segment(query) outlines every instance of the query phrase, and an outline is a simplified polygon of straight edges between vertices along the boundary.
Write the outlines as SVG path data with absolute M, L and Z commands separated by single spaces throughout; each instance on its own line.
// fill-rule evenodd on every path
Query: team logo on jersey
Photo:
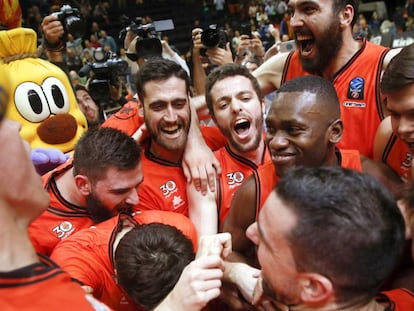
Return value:
M 70 235 L 73 231 L 74 230 L 73 225 L 71 222 L 67 221 L 64 221 L 52 229 L 52 231 L 56 234 L 57 238 L 62 239 L 63 239 Z
M 173 201 L 173 207 L 175 211 L 177 209 L 184 204 L 184 200 L 182 199 L 180 195 L 176 196 L 174 196 Z
M 229 173 L 226 174 L 227 178 L 227 184 L 231 187 L 237 186 L 241 184 L 242 183 L 244 179 L 244 175 L 242 172 L 238 171 Z
M 162 192 L 163 196 L 167 198 L 168 197 L 173 193 L 177 191 L 177 186 L 175 182 L 171 180 L 168 181 L 159 187 L 159 188 Z
M 355 77 L 350 81 L 348 91 L 348 98 L 353 99 L 364 99 L 364 88 L 365 82 L 363 78 L 361 77 Z

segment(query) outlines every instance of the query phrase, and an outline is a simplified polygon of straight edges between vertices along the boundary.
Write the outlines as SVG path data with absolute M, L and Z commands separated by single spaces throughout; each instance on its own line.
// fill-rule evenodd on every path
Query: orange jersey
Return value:
M 273 163 L 267 163 L 262 166 L 255 172 L 253 174 L 255 181 L 255 188 L 256 198 L 255 203 L 256 219 L 260 210 L 263 206 L 267 198 L 271 192 L 277 184 L 280 179 L 277 174 Z M 358 171 L 362 171 L 362 166 L 360 157 L 360 153 L 358 150 L 354 150 L 336 149 L 336 155 L 339 163 L 341 167 L 351 169 Z
M 134 134 L 140 126 L 144 123 L 144 119 L 139 113 L 139 101 L 132 100 L 123 105 L 123 107 L 118 111 L 110 116 L 101 126 L 104 127 L 109 127 L 114 128 L 120 130 L 124 132 L 130 136 Z
M 403 288 L 399 289 L 396 289 L 388 291 L 382 292 L 376 297 L 376 301 L 386 306 L 385 311 L 403 311 L 414 310 L 414 293 L 408 289 Z
M 114 242 L 117 235 L 123 228 L 123 221 L 127 220 L 135 225 L 151 223 L 157 222 L 174 226 L 183 232 L 187 237 L 191 239 L 195 248 L 197 247 L 197 235 L 195 227 L 189 219 L 177 213 L 157 211 L 142 211 L 134 214 L 133 218 L 124 214 L 112 218 L 95 226 L 83 230 L 63 241 L 57 245 L 51 257 L 55 261 L 76 280 L 82 284 L 87 285 L 93 288 L 93 295 L 108 306 L 116 310 L 128 311 L 130 310 L 143 310 L 131 300 L 116 282 L 113 257 L 114 253 Z
M 29 227 L 29 234 L 33 245 L 36 251 L 49 256 L 52 252 L 57 243 L 83 228 L 87 228 L 93 224 L 92 220 L 89 216 L 84 207 L 78 206 L 70 203 L 62 197 L 56 185 L 56 177 L 64 173 L 72 168 L 72 162 L 67 162 L 54 170 L 42 176 L 43 184 L 50 197 L 50 202 L 49 206 Z
M 228 145 L 226 145 L 215 152 L 215 155 L 221 165 L 222 173 L 218 181 L 217 198 L 217 205 L 219 213 L 219 228 L 221 228 L 228 214 L 233 196 L 236 191 L 246 178 L 247 178 L 260 167 L 268 163 L 272 164 L 270 154 L 267 147 L 265 147 L 262 159 L 262 163 L 258 165 L 250 160 L 233 153 Z
M 139 103 L 136 101 L 130 101 L 125 104 L 119 111 L 114 114 L 109 118 L 101 125 L 104 127 L 110 127 L 115 128 L 122 131 L 131 136 L 135 133 L 140 126 L 144 123 L 144 119 L 139 113 Z M 199 126 L 203 137 L 206 143 L 212 150 L 216 150 L 225 145 L 226 139 L 222 134 L 218 128 L 213 126 Z
M 383 153 L 381 156 L 381 160 L 395 171 L 399 175 L 403 182 L 411 181 L 411 163 L 413 156 L 410 151 L 406 144 L 393 133 L 387 143 Z
M 95 310 L 92 306 L 86 299 L 86 293 L 78 284 L 71 280 L 70 276 L 62 270 L 53 262 L 47 258 L 40 256 L 39 258 L 40 262 L 32 264 L 23 268 L 9 272 L 0 272 L 0 305 L 2 311 L 31 310 L 35 311 L 54 310 L 70 311 L 75 310 L 79 311 L 88 310 Z
M 144 180 L 138 189 L 139 201 L 137 208 L 139 210 L 160 210 L 176 212 L 188 216 L 188 202 L 186 190 L 187 182 L 180 164 L 169 162 L 156 157 L 149 152 L 148 148 L 145 149 L 141 157 Z
M 384 118 L 384 112 L 381 105 L 380 89 L 379 85 L 381 74 L 383 60 L 389 49 L 364 40 L 361 48 L 335 75 L 332 82 L 337 92 L 340 102 L 341 115 L 344 125 L 344 134 L 337 147 L 348 149 L 356 149 L 369 158 L 373 158 L 373 144 L 376 131 L 380 123 Z M 296 77 L 309 74 L 302 67 L 299 58 L 299 51 L 293 51 L 288 57 L 284 69 L 282 80 L 283 83 Z

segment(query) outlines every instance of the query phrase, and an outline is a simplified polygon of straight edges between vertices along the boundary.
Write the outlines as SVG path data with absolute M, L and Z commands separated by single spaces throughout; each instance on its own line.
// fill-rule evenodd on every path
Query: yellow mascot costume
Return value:
M 21 126 L 21 136 L 30 143 L 32 148 L 39 148 L 43 147 L 56 148 L 64 152 L 72 151 L 77 141 L 87 128 L 87 122 L 83 114 L 79 109 L 68 77 L 62 70 L 48 61 L 41 59 L 37 57 L 37 37 L 34 30 L 26 28 L 17 28 L 0 32 L 0 66 L 7 67 L 11 81 L 10 102 L 7 112 L 6 117 L 19 122 Z
M 18 0 L 5 0 L 0 2 L 0 43 L 0 67 L 10 75 L 8 80 L 10 99 L 8 104 L 6 117 L 21 124 L 21 135 L 32 147 L 32 160 L 39 173 L 43 173 L 66 160 L 64 153 L 71 152 L 80 136 L 87 130 L 87 121 L 79 109 L 68 77 L 61 69 L 48 61 L 38 58 L 37 53 L 37 34 L 30 28 L 21 28 L 22 14 Z

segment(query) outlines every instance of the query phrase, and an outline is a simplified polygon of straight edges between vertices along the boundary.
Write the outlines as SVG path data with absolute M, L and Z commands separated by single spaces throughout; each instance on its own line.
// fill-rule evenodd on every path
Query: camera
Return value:
M 85 23 L 80 14 L 79 9 L 73 8 L 69 5 L 63 5 L 59 12 L 55 12 L 53 16 L 56 16 L 63 26 L 66 34 L 68 33 L 72 35 L 77 38 L 82 37 L 85 31 Z
M 216 47 L 225 48 L 225 47 L 227 40 L 227 35 L 225 29 L 221 27 L 218 27 L 217 24 L 211 24 L 213 25 L 209 25 L 207 29 L 204 29 L 201 35 L 201 41 L 206 48 L 212 48 Z
M 118 77 L 126 74 L 128 69 L 128 63 L 114 53 L 110 51 L 103 54 L 103 58 L 97 62 L 88 63 L 80 69 L 79 74 L 80 77 L 89 76 L 88 89 L 91 96 L 100 106 L 103 110 L 105 117 L 108 117 L 108 112 L 112 113 L 120 109 L 120 105 L 118 103 L 120 91 L 122 86 Z M 94 52 L 99 54 L 103 52 L 102 48 L 99 48 Z
M 127 52 L 127 57 L 133 61 L 137 61 L 138 57 L 139 58 L 147 59 L 155 57 L 162 57 L 162 46 L 161 42 L 157 36 L 157 32 L 155 27 L 153 24 L 149 24 L 141 25 L 141 18 L 139 17 L 132 20 L 125 16 L 123 16 L 122 19 L 125 26 L 120 32 L 119 37 L 121 40 L 125 36 L 126 32 L 131 31 L 136 34 L 137 34 L 138 38 L 133 49 Z

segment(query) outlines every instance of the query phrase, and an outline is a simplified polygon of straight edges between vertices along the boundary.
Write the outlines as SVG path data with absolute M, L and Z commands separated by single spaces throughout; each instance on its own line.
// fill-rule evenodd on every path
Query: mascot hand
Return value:
M 58 149 L 48 148 L 36 148 L 31 151 L 31 159 L 38 173 L 41 175 L 53 169 L 59 165 L 63 163 L 68 159 L 69 155 L 64 154 L 63 152 Z

